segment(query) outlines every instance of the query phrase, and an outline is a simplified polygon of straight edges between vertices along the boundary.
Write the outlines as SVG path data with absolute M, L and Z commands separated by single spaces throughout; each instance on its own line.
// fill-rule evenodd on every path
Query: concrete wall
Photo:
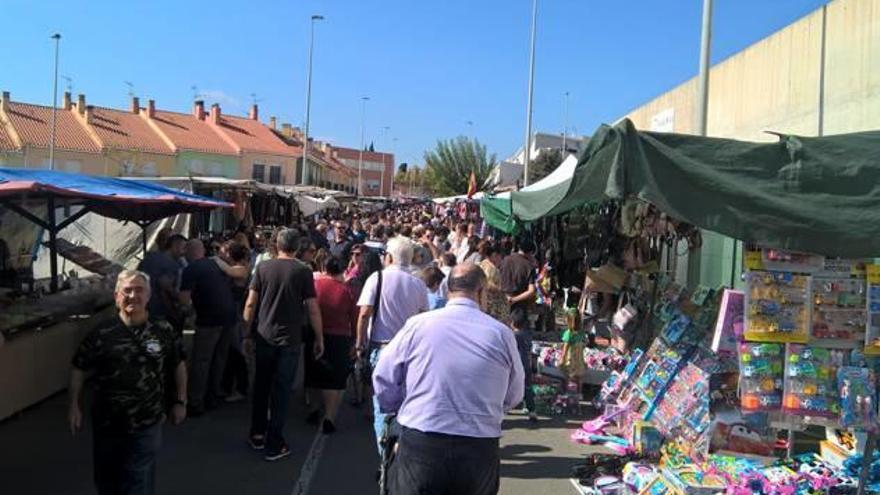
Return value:
M 710 136 L 757 141 L 773 141 L 777 137 L 763 132 L 768 130 L 811 136 L 880 129 L 880 0 L 834 0 L 823 9 L 819 9 L 713 67 L 710 73 L 708 131 Z M 682 133 L 694 133 L 697 84 L 695 77 L 625 115 L 640 129 Z M 701 256 L 700 279 L 706 285 L 729 283 L 734 249 L 741 253 L 732 240 L 713 233 L 705 233 Z
M 175 155 L 144 152 L 135 150 L 109 150 L 105 153 L 107 164 L 106 176 L 142 176 L 146 177 L 169 176 L 174 174 L 178 160 Z
M 269 182 L 269 171 L 271 166 L 281 166 L 282 184 L 293 185 L 295 181 L 298 159 L 293 157 L 287 156 L 248 152 L 244 152 L 240 160 L 240 164 L 237 178 L 246 179 L 252 179 L 253 164 L 261 164 L 265 165 L 265 182 Z
M 181 176 L 197 175 L 204 176 L 218 176 L 235 179 L 240 178 L 240 164 L 238 156 L 205 153 L 185 150 L 180 150 L 177 157 L 176 169 L 174 173 L 168 175 Z
M 103 154 L 55 149 L 55 170 L 98 175 L 104 175 L 106 158 Z M 49 150 L 43 148 L 25 147 L 21 154 L 5 154 L 7 162 L 6 166 L 34 169 L 50 169 Z

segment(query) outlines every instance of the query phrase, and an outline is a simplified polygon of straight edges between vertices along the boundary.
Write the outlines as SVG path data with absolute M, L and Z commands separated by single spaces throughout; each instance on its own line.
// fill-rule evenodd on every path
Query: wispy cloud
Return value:
M 221 90 L 205 90 L 201 92 L 201 96 L 206 100 L 218 103 L 222 106 L 229 106 L 237 108 L 241 108 L 242 104 L 240 100 L 228 94 Z

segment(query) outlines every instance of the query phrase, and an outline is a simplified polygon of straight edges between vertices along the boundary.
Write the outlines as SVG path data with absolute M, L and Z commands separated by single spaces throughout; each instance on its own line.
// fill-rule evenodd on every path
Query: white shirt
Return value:
M 402 267 L 398 265 L 392 265 L 382 270 L 382 286 L 378 308 L 373 308 L 373 312 L 378 311 L 375 321 L 370 330 L 370 341 L 376 343 L 383 343 L 391 341 L 404 325 L 409 318 L 428 309 L 427 288 L 423 281 L 408 272 L 409 267 Z M 374 273 L 366 280 L 358 302 L 358 306 L 373 306 L 375 302 L 378 280 L 378 273 Z

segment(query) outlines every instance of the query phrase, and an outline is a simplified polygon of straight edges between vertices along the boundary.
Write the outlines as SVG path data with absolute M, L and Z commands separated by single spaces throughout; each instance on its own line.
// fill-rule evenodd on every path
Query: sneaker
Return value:
M 279 450 L 275 451 L 268 452 L 264 458 L 266 461 L 273 462 L 287 457 L 291 455 L 291 451 L 286 444 L 283 444 Z
M 322 414 L 321 411 L 316 409 L 308 414 L 305 419 L 306 423 L 314 425 L 319 425 Z
M 225 397 L 224 400 L 227 403 L 234 403 L 239 402 L 245 399 L 245 397 L 243 394 L 236 392 L 233 393 Z
M 248 444 L 255 450 L 263 450 L 265 447 L 265 437 L 261 435 L 251 435 L 248 440 Z
M 325 434 L 332 434 L 336 432 L 336 428 L 333 422 L 328 419 L 324 419 L 323 423 L 322 424 L 322 432 Z
M 538 421 L 538 417 L 536 413 L 534 412 L 529 412 L 528 415 L 528 421 L 532 423 L 536 423 Z

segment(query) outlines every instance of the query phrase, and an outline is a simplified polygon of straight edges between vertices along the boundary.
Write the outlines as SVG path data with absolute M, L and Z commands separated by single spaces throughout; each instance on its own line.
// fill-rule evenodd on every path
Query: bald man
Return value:
M 196 331 L 194 336 L 190 367 L 189 408 L 189 415 L 196 418 L 205 412 L 206 407 L 215 406 L 223 396 L 222 377 L 231 342 L 232 333 L 237 320 L 236 307 L 232 293 L 232 282 L 214 261 L 205 257 L 205 248 L 201 240 L 194 239 L 187 242 L 186 253 L 189 263 L 182 276 L 180 298 L 184 305 L 192 305 L 196 315 Z
M 449 300 L 445 308 L 411 317 L 381 354 L 373 378 L 376 397 L 382 413 L 396 413 L 401 429 L 398 454 L 389 474 L 389 492 L 398 495 L 426 493 L 496 494 L 499 488 L 499 442 L 504 414 L 522 400 L 524 392 L 524 373 L 514 335 L 510 329 L 480 310 L 479 302 L 486 283 L 484 272 L 473 263 L 454 267 L 448 280 Z

